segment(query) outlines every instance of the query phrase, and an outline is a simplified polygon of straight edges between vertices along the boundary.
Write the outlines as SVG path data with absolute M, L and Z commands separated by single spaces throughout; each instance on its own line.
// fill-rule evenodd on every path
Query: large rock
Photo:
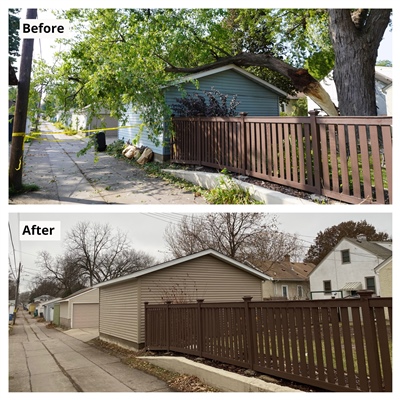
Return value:
M 139 158 L 138 158 L 137 162 L 142 165 L 150 161 L 152 161 L 151 160 L 153 156 L 153 151 L 149 148 L 145 148 L 143 152 Z

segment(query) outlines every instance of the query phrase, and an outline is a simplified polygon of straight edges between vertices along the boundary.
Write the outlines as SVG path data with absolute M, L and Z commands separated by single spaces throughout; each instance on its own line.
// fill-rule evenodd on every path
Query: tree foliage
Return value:
M 333 17 L 333 11 L 324 9 L 71 9 L 58 14 L 70 20 L 73 28 L 73 36 L 64 42 L 67 50 L 57 53 L 58 64 L 50 69 L 52 80 L 46 91 L 51 103 L 57 104 L 54 112 L 61 109 L 65 112 L 89 106 L 94 114 L 103 108 L 110 110 L 112 116 L 124 121 L 131 106 L 140 114 L 150 132 L 150 139 L 157 142 L 171 111 L 166 105 L 162 88 L 174 82 L 178 74 L 197 71 L 229 63 L 234 63 L 247 69 L 287 92 L 302 91 L 313 98 L 323 95 L 323 101 L 330 113 L 336 113 L 336 109 L 321 90 L 318 82 L 330 69 L 342 70 L 342 63 L 352 62 L 351 71 L 358 70 L 361 58 L 369 67 L 375 65 L 377 48 L 390 18 L 390 10 L 370 10 L 366 13 L 355 10 L 341 10 L 343 19 L 352 23 L 344 26 L 341 20 Z M 357 94 L 361 88 L 352 84 L 352 80 L 339 72 L 337 76 L 351 88 L 352 100 L 339 93 L 339 103 L 350 102 L 357 105 L 360 115 L 364 114 Z M 365 50 L 365 54 L 353 56 L 352 39 Z M 371 77 L 366 75 L 358 85 L 371 91 Z M 337 57 L 342 49 L 348 60 Z M 334 40 L 340 33 L 342 46 Z M 353 15 L 360 15 L 356 23 Z
M 19 15 L 20 9 L 13 9 L 8 9 L 9 37 L 8 35 L 9 60 L 12 66 L 16 63 L 16 58 L 20 55 L 19 52 L 20 41 L 19 32 L 19 22 L 20 18 Z
M 385 241 L 389 240 L 389 235 L 384 232 L 377 232 L 374 226 L 368 224 L 366 220 L 355 222 L 350 220 L 331 227 L 319 232 L 314 240 L 314 244 L 310 246 L 305 258 L 304 261 L 316 264 L 317 265 L 336 245 L 339 241 L 345 237 L 352 238 L 357 238 L 358 235 L 365 235 L 367 240 L 372 241 Z
M 212 249 L 241 262 L 248 262 L 252 264 L 258 264 L 265 260 L 278 261 L 288 254 L 297 256 L 300 248 L 297 237 L 278 231 L 276 217 L 261 213 L 209 213 L 211 214 L 184 216 L 179 225 L 171 225 L 166 229 L 164 237 L 174 258 L 178 258 L 205 250 Z

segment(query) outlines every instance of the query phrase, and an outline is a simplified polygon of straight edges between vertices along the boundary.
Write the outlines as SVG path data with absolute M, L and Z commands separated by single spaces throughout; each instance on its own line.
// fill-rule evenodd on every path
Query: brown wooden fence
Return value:
M 244 298 L 245 302 L 225 303 L 205 303 L 201 299 L 197 303 L 145 305 L 146 348 L 150 350 L 166 350 L 213 359 L 281 378 L 333 391 L 392 392 L 392 298 L 371 298 L 371 291 L 362 291 L 359 299 L 312 300 L 306 301 L 276 301 L 250 302 L 251 298 Z
M 245 116 L 224 118 L 220 117 L 173 118 L 174 136 L 172 142 L 171 158 L 172 162 L 201 165 L 220 169 L 225 168 L 231 171 L 328 197 L 348 203 L 374 203 L 383 204 L 392 203 L 392 117 L 318 117 L 317 112 L 311 111 L 309 117 L 249 117 Z

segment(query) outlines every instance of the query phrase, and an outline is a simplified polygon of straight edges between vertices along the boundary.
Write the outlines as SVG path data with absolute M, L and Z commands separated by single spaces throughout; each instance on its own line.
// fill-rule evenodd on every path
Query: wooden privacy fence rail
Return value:
M 145 345 L 147 349 L 171 351 L 208 358 L 289 380 L 332 391 L 392 392 L 392 298 L 371 297 L 372 291 L 359 291 L 360 298 L 327 300 L 251 302 L 251 297 L 244 297 L 244 302 L 220 303 L 205 303 L 201 300 L 187 304 L 163 304 L 151 305 L 145 302 Z
M 172 142 L 171 161 L 178 163 L 195 164 L 220 169 L 225 168 L 230 171 L 284 185 L 349 203 L 392 203 L 392 117 L 317 117 L 318 111 L 310 111 L 310 117 L 248 117 L 244 113 L 239 117 L 213 117 L 173 118 L 174 132 Z

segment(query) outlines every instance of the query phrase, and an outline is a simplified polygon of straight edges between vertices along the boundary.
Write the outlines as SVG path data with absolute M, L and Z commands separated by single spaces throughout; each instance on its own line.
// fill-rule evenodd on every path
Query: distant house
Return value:
M 377 115 L 382 115 L 392 116 L 392 67 L 385 67 L 375 66 L 375 88 L 377 107 Z M 330 96 L 334 104 L 340 108 L 338 104 L 338 98 L 335 83 L 333 79 L 333 74 L 331 71 L 320 83 Z M 308 97 L 308 110 L 319 109 L 320 107 Z
M 224 94 L 228 95 L 228 104 L 233 96 L 237 94 L 237 99 L 240 103 L 237 109 L 238 113 L 245 112 L 250 116 L 278 116 L 280 108 L 278 99 L 287 97 L 287 93 L 250 73 L 245 70 L 234 65 L 228 65 L 223 67 L 212 69 L 199 73 L 189 75 L 164 88 L 166 104 L 170 106 L 176 103 L 176 99 L 182 97 L 182 93 L 191 94 L 198 93 L 204 96 L 203 92 L 214 88 Z M 134 126 L 131 128 L 119 128 L 118 138 L 127 141 L 131 141 L 139 134 L 142 121 L 140 117 L 140 109 L 137 109 L 133 106 L 127 116 L 126 126 Z M 156 159 L 161 160 L 169 159 L 170 154 L 169 144 L 164 134 L 159 138 L 161 143 L 158 147 L 149 139 L 148 131 L 144 128 L 138 145 L 150 147 L 154 153 Z
M 262 281 L 270 278 L 253 268 L 236 261 L 213 250 L 207 250 L 164 263 L 118 278 L 95 285 L 100 291 L 100 339 L 116 343 L 120 345 L 137 349 L 143 347 L 145 338 L 145 326 L 144 303 L 157 304 L 171 301 L 175 303 L 194 302 L 198 299 L 202 299 L 206 302 L 241 301 L 244 296 L 252 296 L 255 301 L 262 301 Z
M 60 300 L 59 299 L 60 326 L 68 329 L 77 328 L 94 328 L 98 327 L 99 321 L 99 289 L 91 287 L 93 288 L 88 288 L 82 289 Z
M 44 319 L 49 322 L 53 322 L 54 318 L 54 312 L 55 304 L 59 302 L 62 299 L 60 298 L 55 298 L 42 303 L 41 303 L 43 315 Z
M 286 256 L 282 261 L 265 261 L 257 265 L 258 269 L 271 278 L 263 283 L 263 296 L 264 300 L 282 298 L 292 300 L 301 300 L 308 299 L 310 295 L 310 286 L 308 276 L 315 267 L 313 263 L 295 262 L 290 261 L 290 256 Z
M 350 238 L 343 238 L 324 258 L 309 275 L 311 294 L 312 299 L 329 298 L 333 297 L 338 298 L 350 297 L 356 295 L 358 290 L 373 290 L 375 295 L 382 296 L 381 290 L 386 286 L 382 280 L 383 276 L 388 280 L 388 275 L 392 272 L 387 268 L 391 266 L 392 248 L 392 242 L 380 242 L 368 241 L 361 235 L 358 239 Z
M 118 125 L 119 127 L 118 119 L 111 117 L 109 111 L 104 109 L 100 110 L 98 114 L 94 117 L 91 113 L 91 110 L 89 106 L 87 106 L 80 112 L 76 112 L 72 114 L 68 125 L 70 125 L 72 129 L 79 131 L 91 131 L 97 129 L 110 129 L 113 134 L 116 135 L 118 131 Z M 94 132 L 87 132 L 88 136 Z
M 44 302 L 50 300 L 54 298 L 54 296 L 47 295 L 45 294 L 46 295 L 41 295 L 33 299 L 35 300 L 32 301 L 37 302 Z

